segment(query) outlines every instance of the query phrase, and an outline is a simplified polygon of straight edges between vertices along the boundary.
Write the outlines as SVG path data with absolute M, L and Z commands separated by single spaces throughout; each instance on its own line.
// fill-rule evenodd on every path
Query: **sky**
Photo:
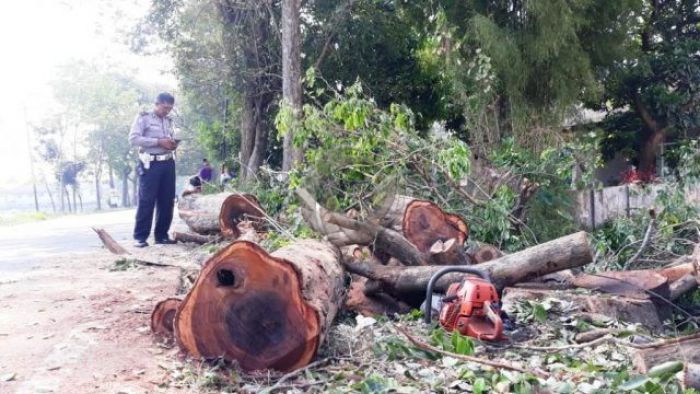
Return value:
M 27 136 L 28 124 L 37 123 L 56 106 L 50 83 L 55 78 L 56 67 L 73 59 L 96 60 L 123 65 L 127 68 L 135 70 L 137 78 L 147 81 L 175 87 L 176 81 L 172 72 L 172 60 L 165 54 L 150 56 L 134 54 L 129 50 L 123 33 L 130 30 L 148 11 L 150 0 L 24 0 L 0 2 L 0 49 L 4 52 L 0 64 L 0 189 L 13 185 L 28 184 L 31 180 Z

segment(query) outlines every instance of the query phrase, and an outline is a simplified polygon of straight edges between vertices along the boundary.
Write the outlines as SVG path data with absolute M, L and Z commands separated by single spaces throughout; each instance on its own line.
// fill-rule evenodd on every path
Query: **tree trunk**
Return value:
M 253 147 L 249 157 L 245 163 L 247 172 L 246 179 L 253 179 L 258 170 L 263 163 L 265 155 L 267 151 L 268 141 L 268 125 L 266 120 L 264 114 L 269 106 L 271 99 L 269 94 L 261 94 L 256 100 L 257 121 L 255 125 Z
M 246 84 L 246 91 L 244 97 L 242 109 L 240 126 L 241 140 L 240 157 L 241 167 L 239 174 L 241 180 L 246 181 L 252 174 L 252 169 L 248 168 L 248 164 L 250 160 L 254 147 L 257 127 L 256 128 L 257 116 L 254 96 L 255 94 L 254 87 L 250 84 Z
M 237 193 L 224 192 L 220 193 L 207 195 L 198 193 L 189 195 L 181 198 L 178 203 L 178 210 L 180 218 L 184 221 L 192 231 L 201 234 L 210 234 L 225 231 L 224 235 L 230 238 L 237 238 L 240 234 L 237 229 L 237 224 L 243 220 L 253 220 L 258 228 L 262 229 L 262 220 L 265 216 L 264 210 L 260 206 L 257 200 L 253 195 Z
M 138 175 L 134 173 L 134 177 L 132 179 L 132 205 L 134 206 L 138 205 L 139 196 L 138 183 Z
M 596 274 L 584 274 L 576 276 L 571 283 L 577 287 L 600 291 L 608 293 L 631 296 L 640 295 L 645 295 L 649 293 L 665 298 L 669 298 L 669 283 L 667 278 L 660 274 L 646 270 L 634 270 L 630 271 L 618 271 L 600 272 Z
M 665 134 L 663 130 L 657 130 L 652 132 L 645 140 L 640 155 L 640 171 L 647 173 L 656 173 L 656 157 L 665 138 Z
M 282 76 L 283 104 L 289 105 L 295 120 L 299 120 L 302 114 L 301 60 L 301 47 L 300 14 L 301 0 L 282 0 Z M 290 171 L 295 163 L 302 161 L 302 150 L 293 146 L 294 132 L 294 126 L 284 135 L 283 150 L 283 171 Z
M 109 173 L 109 181 L 110 189 L 114 189 L 115 187 L 114 176 L 113 172 L 113 168 L 110 164 L 108 167 Z
M 481 269 L 490 274 L 491 279 L 496 287 L 501 290 L 505 287 L 554 272 L 587 264 L 592 261 L 591 247 L 587 234 L 583 232 L 579 232 L 560 238 L 484 263 L 472 266 Z M 345 266 L 348 271 L 383 283 L 388 292 L 397 296 L 410 295 L 416 296 L 424 293 L 431 277 L 444 266 L 391 267 L 361 262 L 354 262 L 346 261 Z M 436 284 L 435 291 L 444 292 L 449 284 L 460 281 L 464 274 L 454 273 L 443 276 Z
M 178 344 L 192 356 L 200 358 L 222 357 L 228 360 L 237 360 L 244 370 L 273 369 L 289 372 L 307 365 L 315 356 L 342 304 L 344 289 L 343 272 L 337 250 L 328 244 L 312 240 L 301 240 L 269 254 L 254 243 L 241 241 L 233 243 L 210 259 L 205 265 L 192 289 L 180 306 L 175 316 L 175 336 Z
M 121 175 L 122 185 L 121 190 L 122 188 L 121 195 L 121 206 L 124 207 L 129 207 L 130 205 L 129 193 L 128 180 L 129 171 L 128 168 L 123 171 Z
M 101 204 L 101 192 L 100 177 L 98 173 L 96 173 L 95 176 L 96 199 L 97 206 L 97 210 L 101 210 L 102 209 Z

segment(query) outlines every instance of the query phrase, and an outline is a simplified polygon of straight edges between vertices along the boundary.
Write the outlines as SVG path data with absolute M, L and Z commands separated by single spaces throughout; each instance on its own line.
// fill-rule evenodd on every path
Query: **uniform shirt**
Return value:
M 148 154 L 159 155 L 172 152 L 159 146 L 158 145 L 158 139 L 172 138 L 174 133 L 172 119 L 167 116 L 163 118 L 157 116 L 153 110 L 148 112 L 143 112 L 137 116 L 132 126 L 129 136 L 129 142 L 132 147 L 139 147 L 139 152 Z

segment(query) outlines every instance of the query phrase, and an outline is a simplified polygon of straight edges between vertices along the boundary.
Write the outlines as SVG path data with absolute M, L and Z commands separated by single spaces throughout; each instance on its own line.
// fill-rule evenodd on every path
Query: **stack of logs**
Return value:
M 403 312 L 422 303 L 429 278 L 445 265 L 476 264 L 488 273 L 505 300 L 552 296 L 551 279 L 561 288 L 580 287 L 601 290 L 651 304 L 658 301 L 652 294 L 670 298 L 695 285 L 695 259 L 660 272 L 625 272 L 600 275 L 546 275 L 582 266 L 592 261 L 591 248 L 586 232 L 578 232 L 506 256 L 490 244 L 468 252 L 465 248 L 470 229 L 459 216 L 447 213 L 432 202 L 397 196 L 384 211 L 359 221 L 356 216 L 328 211 L 303 188 L 297 192 L 305 219 L 325 240 L 299 240 L 270 254 L 250 240 L 240 240 L 240 227 L 251 220 L 256 231 L 263 231 L 266 215 L 253 195 L 189 195 L 179 205 L 180 215 L 193 231 L 203 234 L 219 233 L 234 241 L 205 263 L 192 289 L 183 300 L 168 299 L 158 304 L 152 315 L 151 327 L 156 334 L 174 337 L 179 346 L 195 357 L 235 360 L 246 370 L 270 368 L 283 371 L 291 371 L 307 365 L 314 357 L 338 311 L 344 308 L 368 315 Z M 435 291 L 444 291 L 449 284 L 460 280 L 462 274 L 450 274 L 438 281 Z M 579 299 L 597 312 L 594 299 Z M 571 291 L 565 297 L 587 297 Z M 346 273 L 351 275 L 348 287 Z M 627 318 L 618 314 L 612 317 Z

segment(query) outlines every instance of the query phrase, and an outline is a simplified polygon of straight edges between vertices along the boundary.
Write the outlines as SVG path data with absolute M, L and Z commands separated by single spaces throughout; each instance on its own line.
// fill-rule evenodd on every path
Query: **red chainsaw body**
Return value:
M 443 304 L 440 314 L 440 325 L 448 331 L 457 330 L 460 334 L 486 340 L 498 340 L 502 338 L 503 330 L 503 325 L 500 315 L 500 304 L 498 294 L 493 284 L 483 279 L 474 277 L 467 277 L 463 282 L 451 284 L 443 300 Z

